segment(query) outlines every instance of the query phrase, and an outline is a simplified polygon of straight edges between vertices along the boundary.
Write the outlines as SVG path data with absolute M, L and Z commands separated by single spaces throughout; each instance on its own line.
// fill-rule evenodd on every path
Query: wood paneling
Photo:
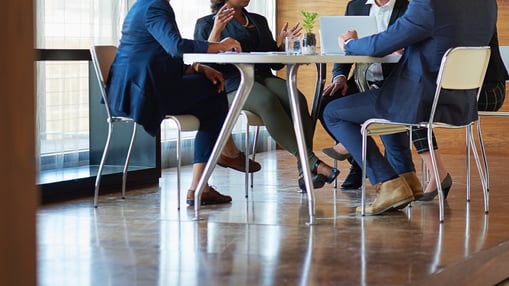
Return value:
M 0 212 L 0 285 L 36 285 L 36 265 L 35 220 L 36 202 L 35 171 L 35 107 L 33 46 L 34 48 L 33 17 L 34 5 L 32 1 L 7 0 L 0 11 L 0 38 L 7 40 L 0 47 L 0 80 L 2 103 L 0 107 L 0 184 L 0 196 L 3 202 Z
M 302 20 L 299 10 L 317 11 L 321 15 L 340 15 L 344 14 L 347 1 L 318 0 L 314 1 L 277 0 L 277 26 L 279 31 L 282 26 L 286 21 L 292 24 Z M 507 135 L 509 132 L 509 120 L 497 118 L 488 118 L 483 120 L 483 129 L 486 147 L 493 151 L 502 152 L 506 152 L 505 147 L 507 144 Z M 436 133 L 440 148 L 444 152 L 455 153 L 464 152 L 464 143 L 463 145 L 464 132 L 460 131 L 449 131 L 443 132 L 439 129 Z M 308 65 L 300 68 L 298 75 L 298 88 L 307 96 L 309 105 L 311 106 L 314 90 L 314 85 L 316 74 L 314 66 Z M 509 45 L 509 0 L 497 0 L 499 8 L 498 27 L 499 38 L 501 45 Z M 331 145 L 333 141 L 324 130 L 320 123 L 318 123 L 314 140 L 314 149 L 319 150 L 324 147 Z M 501 110 L 505 111 L 509 111 L 509 103 L 507 100 Z M 333 66 L 327 65 L 328 73 L 327 83 L 330 83 L 330 71 Z M 319 25 L 318 22 L 314 32 L 318 34 Z M 283 78 L 285 74 L 282 70 L 279 74 Z

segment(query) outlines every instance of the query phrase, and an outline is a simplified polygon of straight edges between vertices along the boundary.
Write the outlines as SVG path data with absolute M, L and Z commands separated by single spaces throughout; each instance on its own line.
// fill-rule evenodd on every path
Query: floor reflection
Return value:
M 404 285 L 423 282 L 445 273 L 460 263 L 475 262 L 477 257 L 509 240 L 508 220 L 509 194 L 493 191 L 490 215 L 484 215 L 480 185 L 472 185 L 472 201 L 465 203 L 464 156 L 445 155 L 449 163 L 455 165 L 453 176 L 455 183 L 446 206 L 444 224 L 438 222 L 438 202 L 414 203 L 411 208 L 376 217 L 361 217 L 355 214 L 355 208 L 360 202 L 360 192 L 335 190 L 331 185 L 315 192 L 317 225 L 308 226 L 308 203 L 306 195 L 299 193 L 296 185 L 297 177 L 292 157 L 283 151 L 257 154 L 263 166 L 271 166 L 255 175 L 255 184 L 247 200 L 243 196 L 244 176 L 229 169 L 217 168 L 210 181 L 221 191 L 233 195 L 233 203 L 229 205 L 203 207 L 200 214 L 205 220 L 193 221 L 194 209 L 184 207 L 177 212 L 175 170 L 165 170 L 158 186 L 128 192 L 126 200 L 120 200 L 118 194 L 103 195 L 99 209 L 91 208 L 91 198 L 41 207 L 38 214 L 39 285 L 332 285 Z M 492 190 L 507 189 L 509 183 L 496 179 L 502 171 L 494 167 L 491 171 Z M 190 180 L 191 168 L 183 169 L 183 187 Z M 368 191 L 368 201 L 374 197 L 375 192 L 371 187 Z M 348 166 L 339 164 L 341 169 L 346 170 Z M 482 271 L 490 272 L 488 266 Z

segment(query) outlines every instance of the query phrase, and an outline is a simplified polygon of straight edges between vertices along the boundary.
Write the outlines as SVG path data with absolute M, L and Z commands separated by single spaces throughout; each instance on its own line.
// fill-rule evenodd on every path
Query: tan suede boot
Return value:
M 406 172 L 408 173 L 400 174 L 400 177 L 403 177 L 406 181 L 411 189 L 413 193 L 415 200 L 418 200 L 424 196 L 424 194 L 422 186 L 420 181 L 417 176 L 415 172 Z
M 399 177 L 394 179 L 383 182 L 380 187 L 378 194 L 374 201 L 369 205 L 365 207 L 365 215 L 375 215 L 380 214 L 391 209 L 399 209 L 403 208 L 415 199 L 411 189 L 406 181 L 403 177 Z M 355 210 L 359 213 L 362 211 L 362 205 Z

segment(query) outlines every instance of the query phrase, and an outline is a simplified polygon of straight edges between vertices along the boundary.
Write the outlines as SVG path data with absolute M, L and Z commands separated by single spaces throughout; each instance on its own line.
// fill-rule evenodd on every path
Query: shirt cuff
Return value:
M 346 76 L 341 74 L 336 76 L 335 76 L 332 81 L 334 81 L 340 77 L 342 77 L 346 79 Z

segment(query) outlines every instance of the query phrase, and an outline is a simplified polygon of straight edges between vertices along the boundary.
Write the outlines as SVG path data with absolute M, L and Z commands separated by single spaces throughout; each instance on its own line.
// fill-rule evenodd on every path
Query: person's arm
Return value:
M 229 9 L 226 4 L 219 9 L 214 17 L 213 16 L 214 21 L 212 27 L 212 28 L 209 33 L 208 40 L 210 42 L 219 42 L 221 39 L 221 34 L 225 28 L 226 26 L 234 17 L 235 12 L 234 9 Z
M 353 55 L 384 56 L 427 38 L 431 35 L 434 21 L 434 17 L 432 8 L 428 1 L 424 0 L 412 0 L 409 4 L 406 13 L 396 20 L 393 25 L 390 25 L 387 30 L 374 35 L 358 39 L 344 38 L 345 43 L 345 53 L 349 55 Z
M 168 2 L 162 1 L 157 1 L 149 7 L 146 13 L 145 24 L 148 30 L 152 35 L 161 45 L 169 55 L 181 57 L 183 53 L 194 52 L 206 52 L 209 44 L 204 41 L 197 41 L 182 38 L 176 22 L 174 12 Z

